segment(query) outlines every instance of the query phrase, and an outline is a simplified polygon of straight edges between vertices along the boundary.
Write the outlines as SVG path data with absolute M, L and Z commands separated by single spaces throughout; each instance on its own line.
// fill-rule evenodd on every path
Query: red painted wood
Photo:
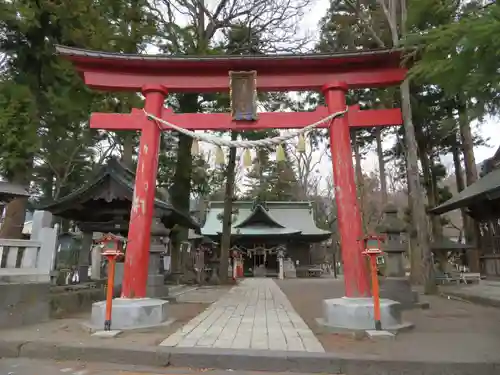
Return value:
M 122 288 L 122 298 L 146 298 L 146 292 L 152 219 L 154 215 L 154 204 L 160 140 L 160 130 L 156 124 L 143 118 L 143 125 L 140 139 L 138 161 L 130 220 L 124 270 L 124 276 Z M 148 112 L 157 116 L 161 115 L 163 107 L 166 91 L 162 86 L 144 87 L 142 91 L 145 97 L 145 107 Z
M 154 90 L 143 89 L 146 99 L 146 110 L 158 117 L 163 116 L 174 124 L 193 130 L 211 130 L 283 128 L 301 128 L 345 107 L 345 91 L 349 88 L 379 87 L 399 84 L 405 77 L 407 69 L 400 67 L 401 51 L 372 51 L 364 53 L 350 53 L 334 56 L 281 56 L 269 57 L 169 58 L 154 56 L 129 56 L 121 54 L 106 54 L 63 47 L 58 47 L 58 52 L 73 63 L 83 76 L 86 84 L 93 88 L 110 91 L 141 91 L 145 85 L 155 85 Z M 402 122 L 400 110 L 358 111 L 352 110 L 348 115 L 333 121 L 329 125 L 340 233 L 344 265 L 346 297 L 369 297 L 370 293 L 367 268 L 362 255 L 362 243 L 358 240 L 362 237 L 361 218 L 357 198 L 350 141 L 349 127 L 398 125 Z M 164 85 L 171 92 L 224 92 L 229 90 L 229 70 L 257 70 L 257 85 L 259 90 L 265 91 L 324 90 L 329 112 L 321 108 L 311 113 L 275 113 L 263 114 L 257 123 L 234 124 L 226 114 L 173 114 L 163 109 Z M 145 297 L 151 225 L 161 129 L 153 122 L 147 120 L 142 112 L 136 111 L 131 114 L 92 114 L 91 127 L 112 130 L 141 130 L 140 149 L 126 258 L 123 297 Z M 330 85 L 323 88 L 324 82 L 342 81 L 343 84 Z
M 352 69 L 361 66 L 369 66 L 374 67 L 378 65 L 393 66 L 399 66 L 403 50 L 391 49 L 382 49 L 367 51 L 356 51 L 327 54 L 316 54 L 242 55 L 238 56 L 232 55 L 189 56 L 183 55 L 146 55 L 114 53 L 87 50 L 64 46 L 55 46 L 58 54 L 71 61 L 77 66 L 83 69 L 91 67 L 98 67 L 106 70 L 117 69 L 123 70 L 176 71 L 182 72 L 187 70 L 198 72 L 210 70 L 220 70 L 225 71 L 236 70 L 245 71 L 252 70 L 281 72 L 288 71 L 298 72 L 345 68 Z
M 335 198 L 337 206 L 338 225 L 341 243 L 342 258 L 344 265 L 344 280 L 346 297 L 367 297 L 371 296 L 367 266 L 362 253 L 363 245 L 361 240 L 363 233 L 361 223 L 361 217 L 357 197 L 357 191 L 355 182 L 349 126 L 347 118 L 342 117 L 330 122 L 330 143 L 333 167 L 333 174 L 335 185 Z M 345 107 L 345 96 L 347 85 L 340 83 L 328 85 L 324 89 L 325 99 L 331 114 Z
M 104 70 L 100 71 L 84 70 L 83 75 L 86 84 L 92 88 L 107 91 L 139 91 L 142 86 L 149 84 L 163 85 L 169 88 L 169 92 L 229 92 L 229 78 L 228 71 L 197 72 L 194 76 L 191 70 L 188 75 L 181 72 L 167 72 L 155 74 L 143 68 L 141 72 L 131 72 L 127 74 L 119 71 L 110 71 Z M 404 80 L 407 70 L 401 67 L 383 68 L 368 67 L 364 69 L 354 69 L 347 71 L 325 73 L 320 71 L 308 72 L 289 72 L 285 70 L 271 74 L 265 74 L 258 72 L 257 81 L 258 91 L 291 91 L 320 90 L 325 81 L 341 80 L 346 82 L 350 88 L 383 87 L 398 84 Z
M 326 117 L 329 113 L 327 108 L 320 106 L 313 112 L 287 112 L 259 113 L 259 119 L 254 122 L 240 122 L 233 121 L 229 113 L 211 113 L 203 114 L 197 113 L 175 114 L 169 109 L 164 109 L 162 113 L 163 119 L 183 128 L 191 130 L 242 130 L 279 129 L 291 129 L 302 128 Z M 396 126 L 402 124 L 402 115 L 400 109 L 359 110 L 359 106 L 350 106 L 347 116 L 350 127 Z M 90 127 L 95 129 L 120 130 L 140 130 L 144 122 L 144 111 L 135 108 L 130 114 L 96 113 L 91 114 Z M 317 128 L 327 128 L 330 124 L 324 123 Z M 160 124 L 164 130 L 171 130 L 167 126 Z

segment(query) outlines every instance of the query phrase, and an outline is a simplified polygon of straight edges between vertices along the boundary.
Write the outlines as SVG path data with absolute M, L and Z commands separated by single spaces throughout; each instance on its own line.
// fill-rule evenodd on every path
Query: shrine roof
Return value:
M 368 51 L 331 53 L 331 54 L 318 53 L 298 54 L 278 54 L 266 55 L 262 54 L 250 55 L 206 55 L 202 56 L 196 55 L 140 54 L 129 54 L 125 53 L 96 51 L 65 46 L 57 45 L 56 50 L 59 55 L 65 56 L 72 61 L 83 63 L 97 63 L 102 66 L 114 66 L 118 63 L 123 66 L 147 68 L 147 67 L 179 69 L 199 68 L 203 66 L 228 70 L 233 69 L 250 70 L 260 68 L 267 69 L 273 67 L 282 68 L 292 66 L 299 66 L 303 69 L 329 67 L 333 65 L 341 65 L 359 63 L 367 65 L 382 63 L 386 65 L 400 66 L 402 50 L 398 49 L 375 49 Z
M 269 201 L 258 203 L 250 201 L 238 201 L 233 202 L 232 235 L 239 236 L 248 236 L 257 237 L 298 235 L 303 239 L 313 242 L 317 242 L 325 240 L 331 236 L 331 232 L 323 230 L 317 227 L 315 223 L 312 203 L 307 201 L 293 202 L 289 202 Z M 220 236 L 222 229 L 223 202 L 213 201 L 209 203 L 205 224 L 201 230 L 201 234 L 211 237 L 216 237 Z
M 164 55 L 130 54 L 88 50 L 58 45 L 56 49 L 57 54 L 72 62 L 83 75 L 85 83 L 93 88 L 111 91 L 121 90 L 140 91 L 144 85 L 163 85 L 171 92 L 210 92 L 225 91 L 229 89 L 229 71 L 257 71 L 257 90 L 269 91 L 312 90 L 320 89 L 326 82 L 343 81 L 351 88 L 388 86 L 398 84 L 406 77 L 406 68 L 402 67 L 401 60 L 403 51 L 399 49 L 377 49 L 369 51 L 359 51 L 328 54 L 286 54 L 264 55 L 226 55 L 222 56 L 210 55 Z
M 252 210 L 250 214 L 246 217 L 241 216 L 239 221 L 234 223 L 233 227 L 237 229 L 242 229 L 246 227 L 257 227 L 270 228 L 283 229 L 286 227 L 277 221 L 278 220 L 272 216 L 268 209 L 264 208 L 263 204 L 257 204 Z
M 30 195 L 24 187 L 19 185 L 10 183 L 6 181 L 0 181 L 0 202 L 7 202 L 15 198 L 22 197 L 29 197 Z
M 263 226 L 258 226 L 254 227 L 241 228 L 235 228 L 234 232 L 231 233 L 232 236 L 247 236 L 258 237 L 275 236 L 292 235 L 301 234 L 300 230 L 291 229 L 287 228 L 271 228 Z M 218 232 L 218 235 L 222 235 L 222 232 Z
M 500 168 L 490 172 L 460 192 L 444 203 L 430 210 L 431 213 L 436 214 L 443 214 L 450 211 L 461 208 L 470 208 L 474 206 L 480 206 L 489 205 L 495 201 L 500 201 Z
M 82 222 L 95 222 L 104 221 L 105 216 L 110 220 L 118 214 L 126 212 L 129 216 L 134 187 L 135 174 L 116 159 L 112 157 L 87 184 L 67 195 L 55 201 L 37 207 L 37 209 L 47 210 L 58 216 Z M 155 197 L 155 209 L 163 221 L 168 220 L 185 227 L 199 229 L 199 224 L 189 214 L 181 212 L 169 203 Z

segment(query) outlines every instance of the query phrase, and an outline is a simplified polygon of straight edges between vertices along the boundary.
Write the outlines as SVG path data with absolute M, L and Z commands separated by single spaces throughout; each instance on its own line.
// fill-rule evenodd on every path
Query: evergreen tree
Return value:
M 106 109 L 116 110 L 116 97 L 103 95 L 89 90 L 68 62 L 55 55 L 54 44 L 61 44 L 84 48 L 117 51 L 123 50 L 126 43 L 130 43 L 130 35 L 124 33 L 124 18 L 128 15 L 123 12 L 130 4 L 124 0 L 102 0 L 93 2 L 91 8 L 86 4 L 64 0 L 60 2 L 15 0 L 0 2 L 0 48 L 5 54 L 0 85 L 0 101 L 6 103 L 5 108 L 10 109 L 0 114 L 0 131 L 7 140 L 8 148 L 3 147 L 0 156 L 0 170 L 3 175 L 15 182 L 27 185 L 33 183 L 39 190 L 42 199 L 50 200 L 68 193 L 85 182 L 94 163 L 96 142 L 103 140 L 103 136 L 88 128 L 88 116 L 91 111 Z M 22 226 L 26 204 L 25 200 L 14 200 L 7 208 L 6 218 L 0 237 L 19 237 Z M 136 22 L 132 33 L 142 33 L 144 29 Z
M 500 75 L 500 42 L 497 37 L 500 31 L 500 5 L 494 1 L 451 1 L 424 0 L 412 2 L 411 11 L 411 19 L 432 20 L 439 18 L 440 23 L 427 24 L 424 32 L 416 30 L 409 36 L 406 44 L 410 47 L 415 47 L 419 49 L 418 58 L 411 71 L 414 77 L 429 82 L 436 83 L 443 87 L 449 96 L 465 93 L 470 97 L 474 97 L 476 113 L 481 115 L 486 112 L 497 114 L 499 107 L 498 83 Z

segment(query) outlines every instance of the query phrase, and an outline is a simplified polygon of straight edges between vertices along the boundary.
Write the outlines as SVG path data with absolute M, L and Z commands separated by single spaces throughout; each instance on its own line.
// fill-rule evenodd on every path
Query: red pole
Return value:
M 113 294 L 114 285 L 115 269 L 115 264 L 116 256 L 107 256 L 108 262 L 108 280 L 107 285 L 106 306 L 104 328 L 105 331 L 110 331 L 111 329 L 112 306 Z
M 124 269 L 124 276 L 122 288 L 122 298 L 144 298 L 146 294 L 146 288 L 148 268 L 151 226 L 154 210 L 154 202 L 157 172 L 159 147 L 161 134 L 156 122 L 146 120 L 141 132 L 133 200 L 131 212 Z M 167 91 L 163 86 L 156 85 L 144 87 L 141 91 L 145 97 L 145 110 L 153 115 L 161 117 L 164 102 Z
M 370 297 L 370 291 L 367 267 L 363 255 L 363 245 L 357 240 L 363 236 L 361 224 L 361 218 L 357 198 L 357 194 L 353 168 L 352 153 L 348 119 L 346 115 L 331 121 L 330 126 L 330 143 L 333 167 L 333 174 L 335 185 L 335 196 L 338 214 L 338 225 L 340 234 L 342 257 L 344 264 L 345 297 Z M 324 85 L 323 90 L 328 108 L 330 113 L 345 110 L 346 106 L 345 95 L 348 87 L 342 81 Z
M 378 278 L 377 271 L 377 262 L 376 264 L 377 254 L 370 254 L 371 271 L 372 285 L 372 290 L 374 306 L 374 310 L 375 330 L 382 330 L 381 324 L 380 307 L 380 298 Z

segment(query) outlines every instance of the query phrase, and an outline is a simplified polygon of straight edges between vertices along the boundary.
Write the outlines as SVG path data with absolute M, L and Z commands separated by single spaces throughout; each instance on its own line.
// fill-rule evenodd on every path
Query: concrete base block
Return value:
M 388 331 L 382 330 L 367 330 L 366 333 L 368 338 L 372 339 L 373 340 L 381 340 L 394 339 L 396 335 Z
M 323 325 L 331 329 L 346 330 L 374 330 L 374 307 L 372 298 L 353 298 L 343 297 L 323 301 L 324 314 Z M 402 322 L 401 308 L 401 304 L 395 301 L 386 299 L 380 299 L 381 324 L 384 330 L 394 332 L 404 329 L 410 328 L 414 325 Z
M 120 335 L 123 332 L 120 330 L 112 330 L 108 331 L 98 331 L 94 332 L 91 336 L 95 337 L 104 338 L 114 338 Z
M 142 328 L 147 328 L 161 325 L 168 321 L 168 301 L 148 298 L 134 299 L 117 298 L 113 300 L 111 326 L 115 330 L 126 330 Z M 101 301 L 93 304 L 90 324 L 89 327 L 97 327 L 101 330 L 104 326 L 106 305 L 106 301 Z

